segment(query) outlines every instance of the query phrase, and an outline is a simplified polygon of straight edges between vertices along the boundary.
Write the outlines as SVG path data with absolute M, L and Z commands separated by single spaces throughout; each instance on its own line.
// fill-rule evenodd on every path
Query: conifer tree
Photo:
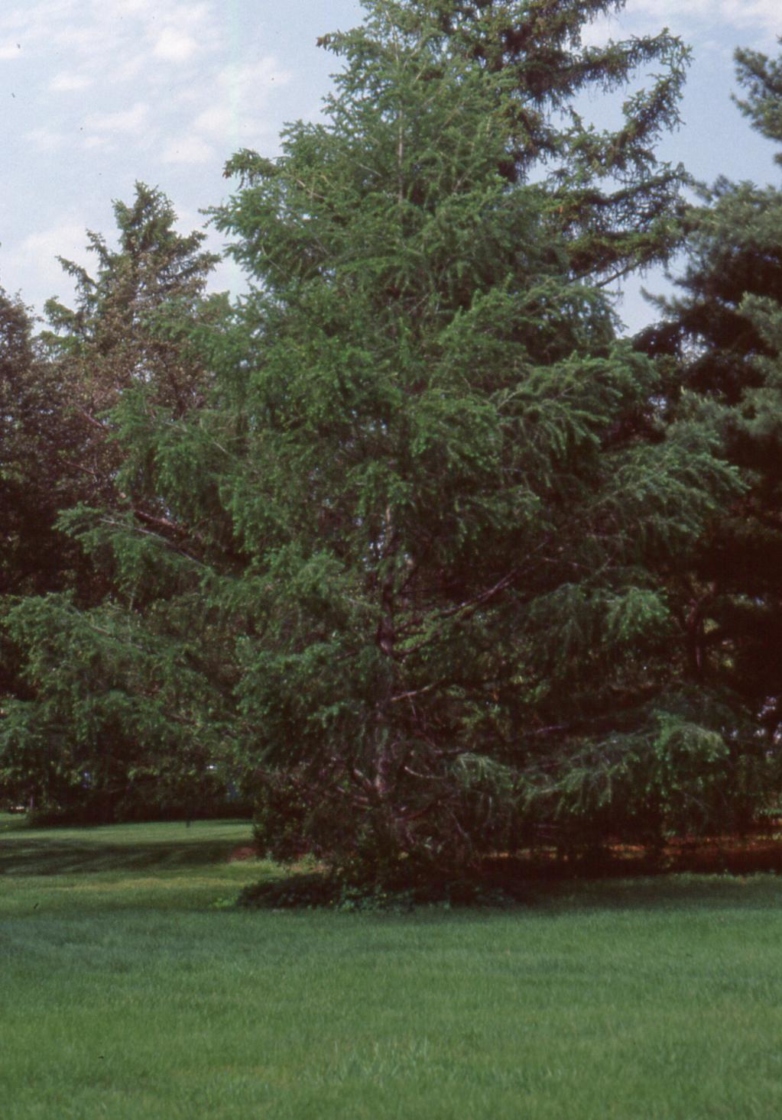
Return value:
M 241 367 L 224 371 L 223 493 L 250 565 L 231 593 L 248 614 L 237 691 L 248 753 L 264 760 L 260 841 L 280 856 L 310 847 L 351 873 L 392 875 L 401 860 L 441 866 L 522 842 L 542 822 L 583 822 L 595 831 L 680 825 L 724 802 L 732 764 L 724 711 L 705 713 L 683 693 L 675 655 L 679 632 L 664 582 L 733 484 L 696 412 L 667 427 L 657 414 L 655 367 L 618 341 L 600 281 L 667 253 L 675 217 L 677 173 L 656 165 L 651 140 L 674 121 L 682 52 L 669 37 L 582 50 L 579 36 L 589 17 L 616 5 L 592 3 L 401 3 L 373 0 L 363 28 L 325 41 L 346 63 L 323 125 L 292 125 L 276 162 L 241 152 L 229 165 L 244 187 L 216 218 L 258 285 L 242 311 L 249 345 Z M 668 66 L 652 94 L 629 99 L 620 131 L 597 135 L 572 112 L 573 95 L 593 87 L 616 89 L 638 65 Z M 690 776 L 668 781 L 675 757 Z
M 53 535 L 57 498 L 60 482 L 57 461 L 62 451 L 58 415 L 62 405 L 54 378 L 49 375 L 34 342 L 32 316 L 21 303 L 0 290 L 0 507 L 3 511 L 0 545 L 0 595 L 51 589 L 59 584 L 63 569 Z
M 700 545 L 695 563 L 678 588 L 688 617 L 690 660 L 704 684 L 719 684 L 737 691 L 762 721 L 772 743 L 782 722 L 782 669 L 778 655 L 782 626 L 782 233 L 782 192 L 779 187 L 722 181 L 705 191 L 703 205 L 691 214 L 687 266 L 674 299 L 658 301 L 665 317 L 639 340 L 648 351 L 676 359 L 675 378 L 685 392 L 709 402 L 729 460 L 742 470 L 748 489 L 740 501 L 733 502 Z M 736 55 L 738 77 L 747 97 L 737 102 L 754 128 L 774 143 L 782 141 L 782 64 L 758 53 L 741 49 Z
M 712 415 L 694 405 L 669 422 L 658 367 L 617 338 L 605 281 L 667 254 L 676 239 L 679 171 L 657 164 L 653 140 L 675 121 L 683 51 L 669 36 L 585 49 L 580 35 L 591 17 L 622 5 L 584 0 L 501 0 L 486 2 L 367 0 L 363 27 L 325 40 L 344 65 L 322 123 L 290 125 L 278 160 L 239 152 L 228 165 L 241 187 L 215 218 L 254 285 L 232 316 L 195 335 L 211 375 L 203 401 L 164 424 L 147 425 L 127 394 L 111 413 L 128 470 L 138 463 L 161 512 L 182 534 L 139 527 L 132 508 L 123 519 L 81 514 L 71 528 L 96 553 L 112 558 L 118 593 L 99 615 L 75 615 L 58 632 L 85 644 L 114 698 L 111 728 L 152 755 L 182 758 L 186 742 L 198 744 L 191 768 L 219 757 L 236 759 L 259 792 L 258 835 L 263 847 L 282 857 L 312 850 L 348 876 L 391 880 L 404 869 L 438 873 L 535 840 L 549 826 L 574 840 L 708 827 L 722 813 L 751 810 L 756 793 L 741 776 L 763 764 L 738 712 L 688 688 L 684 623 L 677 615 L 670 581 L 721 506 L 740 490 L 733 470 L 718 458 Z M 95 711 L 55 670 L 65 651 L 30 608 L 15 616 L 40 681 L 38 743 L 67 708 L 88 741 Z M 598 134 L 573 112 L 576 94 L 621 88 L 640 66 L 660 69 L 651 93 L 629 96 L 619 130 Z
M 202 609 L 193 602 L 199 547 L 186 520 L 174 518 L 158 484 L 153 446 L 189 412 L 201 408 L 209 385 L 208 365 L 192 344 L 189 336 L 225 316 L 224 297 L 205 297 L 205 284 L 217 257 L 203 250 L 204 233 L 178 234 L 174 209 L 162 193 L 138 183 L 133 204 L 115 203 L 119 242 L 115 249 L 96 233 L 87 235 L 98 264 L 95 277 L 67 260 L 62 263 L 78 284 L 74 310 L 52 300 L 47 306 L 50 329 L 35 343 L 18 307 L 7 304 L 6 354 L 19 415 L 3 410 L 13 438 L 4 440 L 4 458 L 18 443 L 17 468 L 30 531 L 21 535 L 9 524 L 10 537 L 44 549 L 43 556 L 69 558 L 73 571 L 69 579 L 29 581 L 42 562 L 14 558 L 16 572 L 25 567 L 28 581 L 5 588 L 3 650 L 7 668 L 0 733 L 0 781 L 18 801 L 88 813 L 138 812 L 172 804 L 187 808 L 215 787 L 203 723 L 200 698 L 207 678 L 191 665 L 205 623 Z M 121 567 L 110 550 L 83 533 L 88 527 L 123 542 Z M 189 570 L 174 578 L 163 561 L 169 554 L 188 558 Z M 192 645 L 166 641 L 170 632 L 189 635 Z M 174 622 L 166 600 L 181 590 Z
M 118 244 L 112 248 L 103 236 L 88 230 L 88 249 L 97 261 L 96 276 L 74 262 L 61 258 L 62 267 L 76 283 L 76 307 L 69 308 L 53 298 L 45 306 L 50 329 L 42 334 L 51 360 L 58 364 L 62 383 L 67 386 L 71 414 L 80 420 L 84 431 L 83 474 L 86 482 L 82 501 L 116 500 L 115 482 L 122 456 L 111 413 L 122 399 L 132 399 L 150 415 L 161 412 L 173 420 L 202 401 L 206 375 L 203 365 L 182 337 L 182 322 L 192 325 L 209 317 L 210 303 L 204 299 L 207 281 L 219 257 L 203 249 L 205 234 L 197 230 L 186 236 L 177 233 L 175 209 L 162 192 L 137 182 L 133 203 L 114 202 Z
M 0 290 L 0 511 L 0 620 L 14 598 L 71 589 L 83 594 L 91 583 L 89 567 L 75 542 L 56 528 L 59 508 L 75 502 L 79 491 L 78 464 L 82 447 L 80 428 L 69 414 L 62 383 L 34 336 L 34 318 L 23 304 Z M 19 654 L 0 634 L 0 700 L 24 687 L 18 675 Z

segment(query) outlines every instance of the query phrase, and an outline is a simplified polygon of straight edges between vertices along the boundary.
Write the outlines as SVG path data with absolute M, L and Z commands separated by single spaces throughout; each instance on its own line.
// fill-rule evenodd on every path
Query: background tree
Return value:
M 64 269 L 76 283 L 77 304 L 73 310 L 52 299 L 45 305 L 50 328 L 42 337 L 68 391 L 70 412 L 82 422 L 87 450 L 81 466 L 87 482 L 83 501 L 94 504 L 116 504 L 116 476 L 124 454 L 115 436 L 117 422 L 110 415 L 122 399 L 135 402 L 137 414 L 143 407 L 151 421 L 159 414 L 173 421 L 201 403 L 208 372 L 184 337 L 183 323 L 190 329 L 223 313 L 224 301 L 219 297 L 204 299 L 208 278 L 219 258 L 203 249 L 205 234 L 197 230 L 185 236 L 177 232 L 175 210 L 161 191 L 137 182 L 133 203 L 114 203 L 119 245 L 112 249 L 102 235 L 88 231 L 88 247 L 98 264 L 96 276 L 71 261 L 60 259 Z
M 91 572 L 91 582 L 30 584 L 10 589 L 27 594 L 6 606 L 5 642 L 17 670 L 0 731 L 0 766 L 8 789 L 43 806 L 80 806 L 85 813 L 142 812 L 176 804 L 189 809 L 217 786 L 209 748 L 201 714 L 193 716 L 193 667 L 188 663 L 206 626 L 195 596 L 198 585 L 198 528 L 172 517 L 156 479 L 153 440 L 166 438 L 187 413 L 200 408 L 209 384 L 208 367 L 190 340 L 227 314 L 224 297 L 205 297 L 205 285 L 216 258 L 202 250 L 204 234 L 178 235 L 174 210 L 162 194 L 138 184 L 133 205 L 115 204 L 120 243 L 115 251 L 97 234 L 89 234 L 89 247 L 99 260 L 96 278 L 69 262 L 63 265 L 78 281 L 75 311 L 51 301 L 46 308 L 52 328 L 35 348 L 20 326 L 16 333 L 15 368 L 36 370 L 27 376 L 36 391 L 37 422 L 55 426 L 59 444 L 45 432 L 34 447 L 29 423 L 21 453 L 29 461 L 23 487 L 31 520 L 53 534 L 56 514 L 70 531 L 48 555 L 78 554 L 78 570 Z M 155 581 L 144 550 L 187 557 L 188 571 L 174 579 L 159 561 Z M 107 547 L 78 531 L 88 528 L 125 539 L 123 568 Z M 44 472 L 43 497 L 28 484 L 37 470 Z M 186 633 L 192 643 L 172 652 L 172 641 Z M 63 592 L 40 599 L 32 591 Z
M 34 324 L 28 311 L 20 302 L 0 290 L 0 505 L 3 511 L 2 534 L 0 541 L 0 595 L 38 593 L 62 588 L 71 584 L 77 548 L 55 530 L 58 507 L 73 500 L 74 480 L 73 461 L 80 452 L 79 435 L 67 414 L 64 387 L 34 337 Z
M 745 495 L 726 509 L 699 547 L 696 563 L 681 581 L 679 592 L 689 631 L 690 656 L 695 673 L 705 682 L 719 683 L 738 691 L 761 717 L 772 740 L 782 720 L 782 671 L 778 651 L 782 635 L 782 297 L 782 194 L 778 187 L 720 181 L 704 193 L 703 205 L 691 213 L 687 266 L 674 299 L 658 301 L 665 319 L 639 339 L 643 349 L 672 359 L 676 394 L 708 400 L 729 461 L 739 467 L 748 486 Z M 738 77 L 748 96 L 737 103 L 755 128 L 772 141 L 782 142 L 782 66 L 759 53 L 744 50 L 736 53 Z
M 70 589 L 83 595 L 92 582 L 92 574 L 76 543 L 57 530 L 58 509 L 75 501 L 79 483 L 76 467 L 81 449 L 81 432 L 68 413 L 63 385 L 35 339 L 33 319 L 21 302 L 0 291 L 0 534 L 0 622 L 14 598 Z M 29 697 L 30 693 L 20 675 L 20 652 L 0 630 L 0 702 L 13 695 Z

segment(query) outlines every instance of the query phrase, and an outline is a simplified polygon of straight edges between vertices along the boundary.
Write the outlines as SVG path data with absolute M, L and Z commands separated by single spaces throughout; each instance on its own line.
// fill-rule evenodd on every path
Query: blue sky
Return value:
M 161 188 L 172 199 L 184 231 L 203 225 L 199 210 L 224 200 L 230 187 L 222 177 L 223 162 L 239 147 L 252 147 L 273 156 L 284 121 L 317 116 L 336 59 L 316 46 L 316 38 L 327 31 L 356 25 L 362 16 L 358 0 L 138 0 L 3 0 L 0 10 L 0 128 L 3 156 L 0 166 L 0 284 L 39 310 L 48 295 L 69 300 L 72 291 L 55 258 L 59 254 L 88 264 L 84 232 L 88 228 L 113 237 L 112 199 L 131 200 L 136 179 Z M 665 157 L 684 164 L 699 178 L 710 181 L 718 175 L 764 182 L 780 180 L 771 145 L 756 137 L 731 102 L 734 46 L 748 46 L 774 54 L 782 27 L 782 0 L 629 0 L 622 17 L 588 30 L 594 39 L 670 28 L 693 47 L 694 56 L 683 109 L 684 127 L 664 142 Z M 630 327 L 636 327 L 651 315 L 634 286 L 620 310 Z M 218 286 L 240 289 L 242 279 L 226 264 L 218 276 Z M 652 275 L 646 285 L 659 290 L 663 281 Z

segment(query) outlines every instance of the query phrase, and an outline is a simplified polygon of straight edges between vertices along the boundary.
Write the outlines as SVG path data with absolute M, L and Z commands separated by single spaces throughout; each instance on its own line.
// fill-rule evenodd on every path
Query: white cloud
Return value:
M 86 237 L 84 229 L 79 223 L 67 221 L 29 235 L 19 245 L 18 253 L 45 257 L 50 256 L 54 260 L 58 255 L 68 258 L 81 255 L 85 248 Z M 58 272 L 61 267 L 57 264 Z
M 107 87 L 121 87 L 127 84 L 140 85 L 144 83 L 144 70 L 148 65 L 149 59 L 146 52 L 131 53 L 127 52 L 117 59 L 116 64 L 102 79 Z
M 5 1 L 0 16 L 0 58 L 10 58 L 19 52 L 18 43 L 30 57 L 45 58 L 66 54 L 72 67 L 85 68 L 91 77 L 114 80 L 123 72 L 126 80 L 137 75 L 139 56 L 145 60 L 152 78 L 160 71 L 160 63 L 180 65 L 218 49 L 221 43 L 222 7 L 212 0 L 208 3 L 182 3 L 175 0 L 67 0 L 18 0 L 10 5 Z
M 87 127 L 99 133 L 120 133 L 137 134 L 145 130 L 150 109 L 148 104 L 138 101 L 131 109 L 112 112 L 103 112 L 91 113 L 85 118 Z
M 230 129 L 236 132 L 249 133 L 257 129 L 261 109 L 269 95 L 286 85 L 291 79 L 291 73 L 281 67 L 277 59 L 272 56 L 266 56 L 251 64 L 227 66 L 216 75 L 216 87 L 207 107 L 198 118 L 205 128 L 213 130 L 218 126 L 223 129 L 222 135 L 230 135 Z
M 168 28 L 163 30 L 154 46 L 154 53 L 156 57 L 173 62 L 184 62 L 191 58 L 198 50 L 198 44 L 194 38 L 185 32 L 179 31 L 174 28 Z
M 187 63 L 197 55 L 214 53 L 220 48 L 222 37 L 220 33 L 221 23 L 218 16 L 219 8 L 212 4 L 178 4 L 170 3 L 161 5 L 158 11 L 146 19 L 147 34 L 155 57 L 177 65 Z
M 282 68 L 274 57 L 266 56 L 251 64 L 228 66 L 216 73 L 211 83 L 200 91 L 200 96 L 182 98 L 181 105 L 189 104 L 193 109 L 202 104 L 201 112 L 196 112 L 182 134 L 166 148 L 163 159 L 170 163 L 205 163 L 224 158 L 226 153 L 240 146 L 256 146 L 265 134 L 260 110 L 269 96 L 278 88 L 282 88 L 291 78 L 290 72 Z
M 598 17 L 586 25 L 581 35 L 581 42 L 583 46 L 603 46 L 611 39 L 617 39 L 622 37 L 621 25 L 619 19 L 614 15 Z
M 0 43 L 22 43 L 27 64 L 25 79 L 38 93 L 38 120 L 21 139 L 42 158 L 53 159 L 70 147 L 73 152 L 108 155 L 144 176 L 154 177 L 154 165 L 213 168 L 216 177 L 227 155 L 238 147 L 268 146 L 268 136 L 278 132 L 280 115 L 270 108 L 270 99 L 291 80 L 292 74 L 258 37 L 237 34 L 237 10 L 248 0 L 232 0 L 231 5 L 209 0 L 0 0 Z
M 77 92 L 89 88 L 93 83 L 93 79 L 84 74 L 71 71 L 62 71 L 54 76 L 49 84 L 49 90 L 53 92 Z
M 233 113 L 230 105 L 225 103 L 212 106 L 197 115 L 193 123 L 193 127 L 196 132 L 203 133 L 212 137 L 220 139 L 229 134 L 233 119 Z
M 723 18 L 727 21 L 734 22 L 740 26 L 758 26 L 771 33 L 778 34 L 782 31 L 782 14 L 778 0 L 723 0 L 720 6 Z
M 162 157 L 164 162 L 169 163 L 192 164 L 204 164 L 217 160 L 217 154 L 213 146 L 197 135 L 189 135 L 175 140 L 169 143 L 164 150 Z
M 52 153 L 60 150 L 67 143 L 67 137 L 64 133 L 45 128 L 38 128 L 27 133 L 27 137 L 38 151 Z
M 81 142 L 81 147 L 87 151 L 98 151 L 111 149 L 111 145 L 107 137 L 92 134 L 83 138 Z
M 775 36 L 782 33 L 782 13 L 780 9 L 780 0 L 684 0 L 631 0 L 626 13 L 631 17 L 643 13 L 662 23 L 684 24 L 690 26 L 703 22 L 711 26 L 721 23 L 736 30 L 747 29 Z
M 744 31 L 760 35 L 765 44 L 782 32 L 782 0 L 627 0 L 626 7 L 617 15 L 600 16 L 585 27 L 582 36 L 583 45 L 603 45 L 611 38 L 618 39 L 631 32 L 638 34 L 655 33 L 665 26 L 674 29 L 686 39 L 697 38 L 699 50 L 704 50 L 703 36 L 716 32 L 735 41 Z
M 154 17 L 155 13 L 161 10 L 165 5 L 158 0 L 92 0 L 92 7 L 96 15 L 104 14 L 113 20 L 122 20 L 128 16 L 145 17 Z

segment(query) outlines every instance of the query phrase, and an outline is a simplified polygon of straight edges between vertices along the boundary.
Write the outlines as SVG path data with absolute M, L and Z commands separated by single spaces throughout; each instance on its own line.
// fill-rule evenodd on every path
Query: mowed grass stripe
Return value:
M 0 1102 L 8 1120 L 67 1118 L 323 1118 L 622 1118 L 775 1117 L 782 1114 L 782 893 L 776 877 L 653 880 L 562 886 L 537 893 L 528 907 L 506 913 L 422 911 L 409 915 L 245 912 L 222 908 L 220 902 L 269 869 L 268 865 L 228 862 L 229 853 L 246 841 L 247 825 L 154 826 L 167 866 L 155 874 L 115 858 L 115 871 L 0 876 Z M 218 862 L 176 864 L 168 844 L 216 844 L 218 830 L 227 828 Z M 89 841 L 116 849 L 152 843 L 141 825 L 120 840 L 112 830 Z M 53 849 L 64 839 L 52 832 Z

